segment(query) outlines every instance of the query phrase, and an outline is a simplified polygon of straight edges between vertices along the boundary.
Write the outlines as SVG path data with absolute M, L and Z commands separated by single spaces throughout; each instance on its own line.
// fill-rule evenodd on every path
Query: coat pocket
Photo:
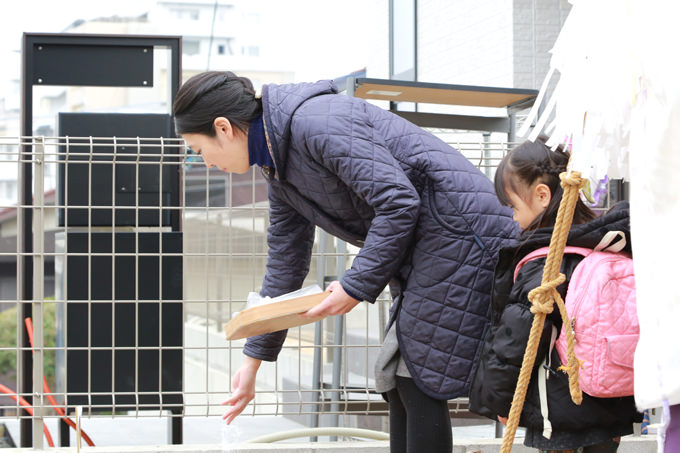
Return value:
M 428 180 L 426 190 L 428 206 L 433 217 L 439 225 L 449 232 L 459 236 L 469 236 L 473 234 L 472 230 L 446 194 L 436 192 L 433 180 Z
M 634 334 L 632 335 L 614 335 L 606 336 L 603 342 L 599 344 L 600 349 L 599 360 L 595 362 L 591 373 L 586 372 L 580 380 L 583 391 L 593 396 L 605 398 L 629 396 L 634 394 L 634 374 L 633 365 L 634 355 L 639 336 Z
M 640 335 L 614 335 L 606 337 L 607 351 L 607 359 L 613 364 L 619 367 L 633 369 L 635 349 Z

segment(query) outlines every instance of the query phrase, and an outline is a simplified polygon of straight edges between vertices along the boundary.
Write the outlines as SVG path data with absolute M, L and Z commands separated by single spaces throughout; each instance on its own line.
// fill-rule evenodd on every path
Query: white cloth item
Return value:
M 675 229 L 680 223 L 680 116 L 680 61 L 667 55 L 668 43 L 680 41 L 680 30 L 677 25 L 680 6 L 677 2 L 666 2 L 659 0 L 642 1 L 636 0 L 632 14 L 642 23 L 653 24 L 635 39 L 640 57 L 639 90 L 630 123 L 631 200 L 631 227 L 637 294 L 637 308 L 640 325 L 640 338 L 635 354 L 635 399 L 639 409 L 680 404 L 680 353 L 678 329 L 680 325 L 680 292 L 677 287 L 680 243 L 672 237 L 663 237 L 662 229 Z
M 571 143 L 573 151 L 571 168 L 580 171 L 594 185 L 605 176 L 628 179 L 630 174 L 629 157 L 631 115 L 636 105 L 640 79 L 650 66 L 674 64 L 667 56 L 668 42 L 677 42 L 677 28 L 669 18 L 677 19 L 680 6 L 676 2 L 632 0 L 572 0 L 573 7 L 551 51 L 551 66 L 537 99 L 542 99 L 551 79 L 559 79 L 544 111 L 537 117 L 538 108 L 532 110 L 520 131 L 521 137 L 527 134 L 530 123 L 537 122 L 528 138 L 533 141 L 541 132 L 549 136 L 548 145 L 552 147 L 562 143 Z M 553 121 L 547 127 L 548 119 L 553 117 Z M 659 57 L 665 54 L 665 61 Z
M 628 177 L 627 151 L 628 141 L 628 130 L 626 126 L 631 110 L 635 81 L 631 74 L 635 60 L 630 43 L 633 38 L 631 32 L 633 20 L 625 2 L 618 0 L 572 0 L 573 7 L 552 50 L 551 67 L 541 89 L 546 89 L 549 80 L 560 75 L 554 91 L 529 138 L 534 141 L 540 132 L 550 136 L 548 145 L 552 147 L 562 143 L 572 143 L 574 151 L 570 168 L 580 171 L 595 184 L 607 174 L 612 178 Z M 548 121 L 553 115 L 555 120 L 547 127 Z M 523 127 L 519 132 L 526 132 L 528 127 Z
M 572 143 L 571 169 L 579 171 L 594 184 L 604 177 L 630 179 L 632 242 L 636 276 L 637 307 L 640 324 L 640 338 L 635 355 L 635 398 L 639 409 L 658 407 L 665 403 L 680 404 L 680 348 L 678 344 L 680 320 L 680 292 L 676 287 L 680 242 L 659 233 L 680 226 L 680 83 L 680 60 L 668 55 L 673 43 L 680 42 L 680 28 L 676 25 L 680 12 L 680 3 L 663 0 L 571 0 L 573 7 L 552 50 L 550 78 L 560 76 L 548 106 L 537 120 L 531 137 L 546 131 L 547 117 L 554 115 L 548 145 Z
M 668 228 L 673 229 L 680 225 L 680 120 L 680 92 L 676 89 L 671 92 L 649 85 L 646 90 L 646 100 L 635 113 L 637 121 L 645 125 L 631 128 L 631 228 L 637 295 L 637 309 L 640 326 L 640 338 L 636 349 L 634 366 L 635 374 L 635 396 L 637 405 L 641 409 L 661 406 L 666 399 L 671 405 L 680 404 L 680 353 L 678 329 L 680 325 L 680 293 L 676 285 L 678 278 L 678 259 L 680 255 L 680 242 L 658 232 Z M 680 72 L 674 72 L 679 78 Z

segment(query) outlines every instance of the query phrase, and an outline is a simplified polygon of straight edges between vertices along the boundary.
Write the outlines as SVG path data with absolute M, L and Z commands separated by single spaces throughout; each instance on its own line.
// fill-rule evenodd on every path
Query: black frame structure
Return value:
M 153 48 L 169 48 L 171 57 L 170 72 L 170 93 L 169 106 L 174 101 L 181 82 L 181 36 L 169 36 L 24 33 L 22 44 L 22 80 L 21 107 L 22 113 L 21 136 L 33 136 L 33 87 L 43 85 L 125 87 L 148 87 L 153 85 Z M 22 319 L 32 316 L 33 282 L 32 194 L 33 182 L 31 145 L 23 145 L 21 149 L 21 167 L 22 183 L 19 189 L 21 202 L 18 210 L 23 222 L 23 234 L 18 245 L 21 253 L 17 258 L 22 270 L 22 277 L 20 281 L 18 298 L 21 302 Z M 32 404 L 32 357 L 27 333 L 25 329 L 21 341 L 22 355 L 21 360 L 22 378 L 18 392 L 25 395 L 28 402 Z M 21 419 L 21 447 L 32 447 L 32 425 L 30 419 Z M 172 416 L 172 443 L 182 443 L 182 418 Z M 68 426 L 61 421 L 62 444 L 68 443 L 68 436 L 64 439 L 64 432 L 68 433 Z M 172 227 L 175 232 L 180 230 L 179 216 L 175 216 Z

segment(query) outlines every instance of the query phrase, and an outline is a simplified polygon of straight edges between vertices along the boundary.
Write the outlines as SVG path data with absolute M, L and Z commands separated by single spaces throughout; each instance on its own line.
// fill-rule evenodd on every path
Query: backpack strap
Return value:
M 625 246 L 627 242 L 625 235 L 622 231 L 610 231 L 605 234 L 600 242 L 594 249 L 595 251 L 616 252 L 620 252 Z M 617 238 L 621 239 L 616 243 Z
M 543 429 L 542 436 L 550 440 L 552 433 L 552 426 L 549 417 L 547 393 L 547 381 L 550 377 L 551 369 L 551 357 L 557 336 L 557 329 L 553 324 L 552 328 L 550 346 L 547 356 L 543 360 L 538 370 L 538 383 L 540 406 L 540 410 L 543 420 Z
M 533 251 L 520 260 L 515 269 L 513 278 L 513 282 L 516 281 L 517 276 L 521 268 L 528 262 L 535 259 L 547 257 L 549 247 L 543 247 Z M 564 252 L 566 254 L 577 254 L 586 257 L 593 253 L 594 250 L 580 247 L 566 246 Z
M 569 246 L 565 247 L 564 254 L 578 254 L 586 257 L 594 251 L 601 251 L 617 253 L 624 249 L 627 243 L 625 234 L 621 231 L 608 231 L 603 237 L 599 244 L 593 249 Z M 543 247 L 533 251 L 520 260 L 515 269 L 513 281 L 515 281 L 521 267 L 531 260 L 539 258 L 547 257 L 549 247 Z
M 539 366 L 538 373 L 538 385 L 541 415 L 543 419 L 543 427 L 542 436 L 547 439 L 551 439 L 552 431 L 552 426 L 549 419 L 547 391 L 547 380 L 549 377 L 549 369 L 546 363 L 546 359 L 545 357 Z

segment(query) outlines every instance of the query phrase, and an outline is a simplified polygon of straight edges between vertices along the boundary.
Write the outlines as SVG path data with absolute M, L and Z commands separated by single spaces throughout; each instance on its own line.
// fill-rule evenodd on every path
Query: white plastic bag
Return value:
M 281 295 L 273 298 L 260 296 L 257 292 L 249 292 L 245 309 L 254 307 L 304 296 L 321 293 L 324 291 L 317 285 L 311 285 L 292 292 Z M 232 317 L 239 313 L 235 312 Z

